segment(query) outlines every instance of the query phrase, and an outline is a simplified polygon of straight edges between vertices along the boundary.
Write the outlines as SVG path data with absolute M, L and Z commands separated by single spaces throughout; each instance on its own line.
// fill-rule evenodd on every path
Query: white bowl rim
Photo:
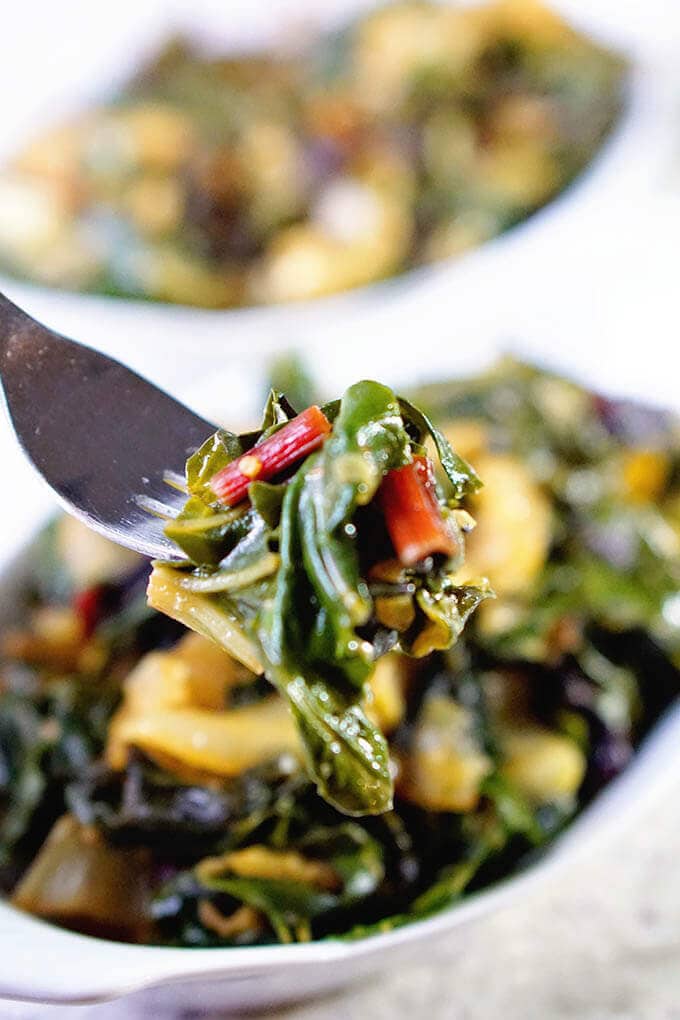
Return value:
M 556 869 L 597 846 L 598 840 L 611 835 L 632 815 L 636 801 L 662 794 L 680 769 L 680 705 L 675 704 L 653 728 L 627 769 L 588 806 L 535 864 L 425 920 L 417 920 L 398 929 L 348 942 L 329 940 L 298 945 L 199 949 L 125 945 L 71 933 L 18 911 L 6 902 L 0 902 L 0 925 L 4 951 L 0 956 L 0 998 L 39 1002 L 89 1002 L 115 998 L 140 989 L 178 981 L 199 980 L 208 977 L 236 981 L 301 964 L 322 964 L 385 953 L 401 944 L 418 942 L 492 912 L 538 885 L 538 880 L 555 874 Z M 516 245 L 540 227 L 555 226 L 551 221 L 585 198 L 595 196 L 621 160 L 640 146 L 649 127 L 642 114 L 654 108 L 645 69 L 634 64 L 630 71 L 628 100 L 615 126 L 583 171 L 547 204 L 510 229 L 461 258 L 413 269 L 392 278 L 344 293 L 288 305 L 212 310 L 67 292 L 0 275 L 0 286 L 12 296 L 22 295 L 28 307 L 41 295 L 57 302 L 77 302 L 88 306 L 94 316 L 104 308 L 143 322 L 145 315 L 172 316 L 190 336 L 193 325 L 218 321 L 228 327 L 234 323 L 260 328 L 266 321 L 277 327 L 271 345 L 278 346 L 283 331 L 317 314 L 322 317 L 370 307 L 399 289 L 418 286 L 430 275 L 454 274 L 456 268 L 484 263 L 493 253 L 512 255 Z M 23 940 L 32 957 L 18 967 L 12 939 Z M 200 343 L 223 346 L 225 340 L 207 335 Z M 34 966 L 39 959 L 50 960 L 50 968 Z

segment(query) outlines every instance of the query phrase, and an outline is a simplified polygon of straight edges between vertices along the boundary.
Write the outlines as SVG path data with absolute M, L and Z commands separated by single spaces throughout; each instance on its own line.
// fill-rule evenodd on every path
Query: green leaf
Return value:
M 454 499 L 459 500 L 479 490 L 482 486 L 482 482 L 470 464 L 454 451 L 445 437 L 425 413 L 403 397 L 399 397 L 399 405 L 405 421 L 416 426 L 420 433 L 422 442 L 427 435 L 431 437 L 434 443 L 443 469 L 453 488 Z
M 496 811 L 508 834 L 520 834 L 536 846 L 545 841 L 545 832 L 541 827 L 532 808 L 526 800 L 510 782 L 499 774 L 495 773 L 487 777 L 482 783 L 482 793 L 492 801 Z
M 377 890 L 385 876 L 384 848 L 357 822 L 345 822 L 337 825 L 314 828 L 299 842 L 300 850 L 314 857 L 329 861 L 342 880 L 343 887 L 338 900 L 343 907 L 363 899 Z
M 340 411 L 342 401 L 339 399 L 335 399 L 322 405 L 321 409 L 327 419 L 332 423 L 334 423 Z
M 287 487 L 285 483 L 279 484 L 273 484 L 268 482 L 256 481 L 249 486 L 249 495 L 252 506 L 273 532 L 277 529 L 280 521 L 285 493 Z
M 262 422 L 259 429 L 238 436 L 244 451 L 249 450 L 277 431 L 284 425 L 296 416 L 297 412 L 288 401 L 283 393 L 279 393 L 272 389 L 269 394 L 263 414 Z
M 11 850 L 30 828 L 34 813 L 39 806 L 46 788 L 46 780 L 40 763 L 46 746 L 41 736 L 41 718 L 29 702 L 10 694 L 3 694 L 0 698 L 0 865 L 7 861 Z
M 219 504 L 209 484 L 214 475 L 243 453 L 245 449 L 242 438 L 224 429 L 219 429 L 209 437 L 195 453 L 188 458 L 186 466 L 186 478 L 188 490 L 192 495 L 200 497 L 209 505 Z
M 283 393 L 272 389 L 269 394 L 265 407 L 260 432 L 261 434 L 260 439 L 273 430 L 289 421 L 297 415 L 297 412 Z
M 353 517 L 358 507 L 371 501 L 386 471 L 407 461 L 411 447 L 392 391 L 377 383 L 365 381 L 352 386 L 343 397 L 332 436 L 320 451 L 307 459 L 288 486 L 284 498 L 279 532 L 281 561 L 273 601 L 263 608 L 257 632 L 266 660 L 266 673 L 291 703 L 305 745 L 308 765 L 322 795 L 347 814 L 378 813 L 389 809 L 393 797 L 387 745 L 380 731 L 369 721 L 360 705 L 364 684 L 372 669 L 372 648 L 356 631 L 371 618 L 372 599 L 361 577 Z
M 165 534 L 181 548 L 192 562 L 198 565 L 216 566 L 240 540 L 247 536 L 257 516 L 242 505 L 229 510 L 214 511 L 199 497 L 191 496 L 179 515 L 167 523 L 164 530 Z
M 362 687 L 371 670 L 370 653 L 354 631 L 348 607 L 340 600 L 335 603 L 321 593 L 321 579 L 309 576 L 305 569 L 313 560 L 312 550 L 303 551 L 303 533 L 309 542 L 298 499 L 306 481 L 306 471 L 302 468 L 287 490 L 281 522 L 280 563 L 273 600 L 262 608 L 257 630 L 265 658 L 267 676 L 290 702 L 306 749 L 308 766 L 322 795 L 341 810 L 351 814 L 382 812 L 391 806 L 392 787 L 386 742 L 376 727 L 369 722 L 358 703 Z M 347 681 L 356 688 L 353 696 L 347 690 Z M 358 597 L 348 585 L 343 591 Z M 310 657 L 310 646 L 314 646 L 314 658 Z M 351 569 L 359 570 L 355 561 Z
M 308 770 L 315 780 L 320 795 L 344 814 L 357 816 L 383 813 L 392 807 L 393 784 L 389 766 L 389 749 L 386 740 L 376 725 L 370 721 L 359 704 L 345 701 L 331 690 L 320 676 L 316 677 L 307 670 L 305 675 L 291 676 L 285 685 L 285 693 L 290 701 L 305 747 Z
M 332 893 L 320 890 L 308 884 L 295 881 L 257 878 L 232 877 L 216 879 L 209 886 L 219 892 L 225 893 L 263 913 L 268 919 L 278 939 L 285 944 L 294 941 L 308 941 L 311 937 L 309 922 L 337 906 L 337 899 Z
M 279 564 L 279 556 L 270 550 L 270 531 L 265 522 L 254 510 L 249 510 L 244 516 L 249 521 L 241 539 L 222 560 L 216 570 L 200 569 L 184 574 L 180 582 L 187 591 L 210 593 L 231 592 L 240 592 L 242 599 L 248 589 L 276 572 Z
M 290 572 L 284 583 L 292 581 L 298 565 L 296 557 L 300 554 L 311 592 L 319 607 L 317 626 L 310 628 L 311 657 L 338 669 L 350 683 L 360 687 L 371 670 L 371 652 L 356 634 L 356 628 L 368 622 L 372 611 L 372 602 L 367 586 L 361 576 L 353 518 L 358 508 L 370 502 L 387 471 L 406 462 L 410 455 L 410 446 L 393 392 L 377 382 L 361 382 L 349 388 L 343 398 L 331 437 L 320 451 L 305 462 L 286 497 L 287 509 L 283 516 L 281 542 L 290 534 Z

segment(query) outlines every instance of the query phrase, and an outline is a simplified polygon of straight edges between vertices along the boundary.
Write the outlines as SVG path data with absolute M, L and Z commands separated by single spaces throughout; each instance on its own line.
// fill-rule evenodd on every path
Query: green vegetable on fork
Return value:
M 453 646 L 471 612 L 491 593 L 485 580 L 465 585 L 457 580 L 464 554 L 463 533 L 473 522 L 460 503 L 482 485 L 475 473 L 420 411 L 378 382 L 362 381 L 350 387 L 341 400 L 297 414 L 281 394 L 271 393 L 260 431 L 239 436 L 219 429 L 186 463 L 187 502 L 179 515 L 167 523 L 166 532 L 189 557 L 190 564 L 155 563 L 149 586 L 149 604 L 215 641 L 256 672 L 264 672 L 290 706 L 300 734 L 308 769 L 323 797 L 349 815 L 378 814 L 391 808 L 393 785 L 385 738 L 370 717 L 366 685 L 379 656 L 395 648 L 416 657 Z M 443 473 L 438 483 L 425 444 L 432 439 Z

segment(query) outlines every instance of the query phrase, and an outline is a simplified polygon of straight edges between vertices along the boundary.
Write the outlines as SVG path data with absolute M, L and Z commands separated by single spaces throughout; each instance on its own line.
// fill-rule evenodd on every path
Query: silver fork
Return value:
M 176 514 L 185 496 L 167 485 L 167 477 L 183 473 L 185 460 L 216 427 L 116 360 L 47 329 L 0 294 L 0 380 L 9 417 L 24 453 L 67 511 L 112 541 L 152 558 L 181 559 L 180 550 L 163 535 L 164 518 L 148 511 Z M 5 479 L 5 492 L 12 492 L 12 479 Z

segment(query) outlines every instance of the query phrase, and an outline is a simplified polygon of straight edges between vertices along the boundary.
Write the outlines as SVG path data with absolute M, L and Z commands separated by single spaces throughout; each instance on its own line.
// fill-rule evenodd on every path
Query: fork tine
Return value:
M 162 519 L 149 515 L 137 501 L 138 494 L 172 507 L 172 495 L 163 478 L 168 471 L 179 476 L 188 453 L 195 449 L 215 427 L 136 373 L 104 354 L 65 338 L 41 325 L 0 294 L 0 377 L 9 416 L 22 449 L 67 511 L 112 540 L 151 557 L 180 558 L 179 550 L 164 536 Z

